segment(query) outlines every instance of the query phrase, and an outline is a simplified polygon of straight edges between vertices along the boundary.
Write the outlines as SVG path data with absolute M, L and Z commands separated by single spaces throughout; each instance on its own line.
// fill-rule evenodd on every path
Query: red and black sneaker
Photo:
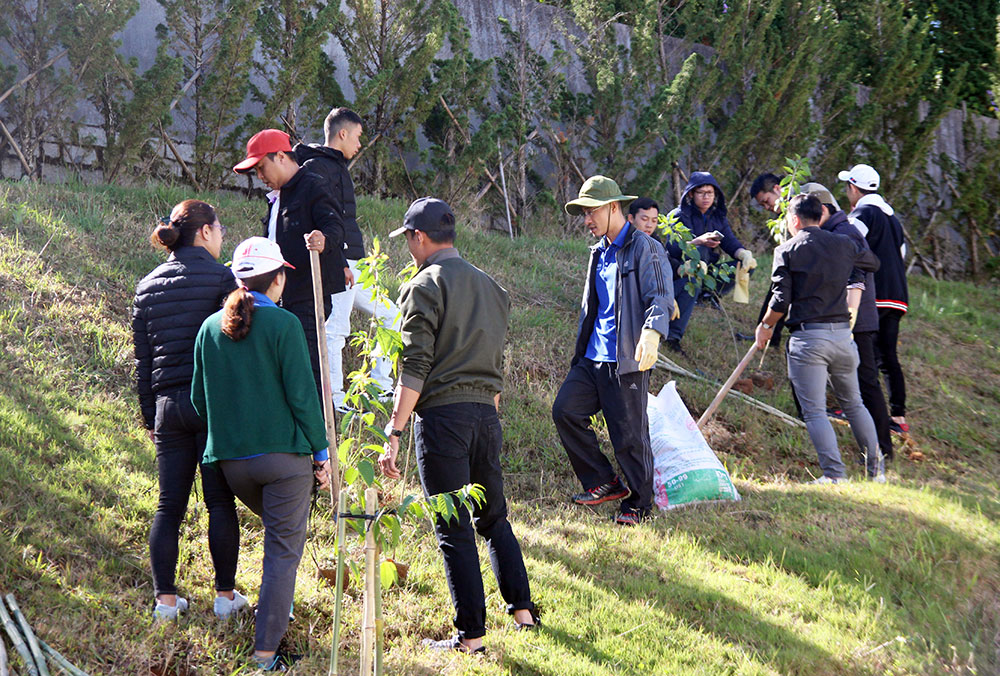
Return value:
M 615 500 L 627 497 L 630 493 L 629 489 L 623 485 L 617 476 L 612 481 L 584 491 L 583 493 L 576 494 L 571 497 L 572 502 L 581 505 L 597 505 L 608 501 Z
M 634 526 L 650 518 L 648 512 L 633 509 L 627 507 L 623 507 L 614 518 L 615 523 L 619 525 Z

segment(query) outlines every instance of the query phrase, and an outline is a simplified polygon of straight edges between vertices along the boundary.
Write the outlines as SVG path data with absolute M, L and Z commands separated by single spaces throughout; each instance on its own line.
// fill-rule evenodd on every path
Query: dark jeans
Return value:
M 905 416 L 905 402 L 906 398 L 904 378 L 897 354 L 897 346 L 900 320 L 904 313 L 900 310 L 885 308 L 879 308 L 879 327 L 877 341 L 879 368 L 886 380 L 889 396 L 890 415 L 898 417 Z
M 157 395 L 154 435 L 159 483 L 159 500 L 149 536 L 150 557 L 154 583 L 154 594 L 176 594 L 175 577 L 178 554 L 178 536 L 180 524 L 185 514 L 197 466 L 201 466 L 202 492 L 209 516 L 208 540 L 215 573 L 215 590 L 220 591 L 234 590 L 239 548 L 239 528 L 233 495 L 223 476 L 214 468 L 201 464 L 208 430 L 191 403 L 189 389 L 182 389 Z
M 670 321 L 667 339 L 680 341 L 682 339 L 694 310 L 696 299 L 689 294 L 686 288 L 689 278 L 683 277 L 673 280 L 674 295 L 679 311 L 679 318 Z M 721 265 L 729 268 L 729 281 L 723 282 L 717 279 L 717 286 L 713 293 L 720 297 L 730 292 L 735 287 L 735 270 L 736 264 L 730 261 Z
M 509 614 L 522 609 L 535 610 L 520 547 L 508 521 L 499 456 L 502 444 L 502 429 L 496 410 L 492 405 L 476 403 L 459 403 L 423 409 L 416 416 L 413 429 L 419 473 L 425 494 L 429 496 L 459 489 L 469 483 L 480 483 L 485 489 L 485 504 L 473 508 L 471 519 L 467 509 L 463 509 L 449 522 L 438 516 L 435 522 L 435 532 L 444 560 L 445 572 L 455 611 L 454 624 L 461 638 L 472 639 L 484 636 L 486 614 L 484 590 L 473 529 L 486 541 L 492 568 Z
M 877 333 L 873 332 L 854 332 L 853 337 L 858 351 L 860 362 L 858 369 L 858 377 L 860 392 L 863 404 L 870 414 L 875 425 L 880 448 L 886 459 L 890 459 L 894 456 L 890 430 L 890 420 L 886 403 L 879 381 L 875 341 Z
M 320 402 L 323 401 L 321 374 L 319 359 L 314 301 L 311 297 L 305 300 L 297 300 L 289 302 L 282 301 L 282 307 L 296 316 L 300 321 L 304 330 L 317 391 L 320 397 Z M 332 301 L 329 294 L 324 294 L 324 323 L 330 314 L 332 309 Z M 332 392 L 327 395 L 332 397 Z
M 294 591 L 297 569 L 304 549 L 313 479 L 311 456 L 285 453 L 269 453 L 253 458 L 221 461 L 219 465 L 226 478 L 241 501 L 261 518 L 265 530 L 261 585 L 259 593 L 254 646 L 257 651 L 275 651 L 287 628 Z
M 617 364 L 580 359 L 570 370 L 553 403 L 552 416 L 561 440 L 576 474 L 586 491 L 611 481 L 616 475 L 608 458 L 601 452 L 596 435 L 590 425 L 590 418 L 599 411 L 603 411 L 614 453 L 631 494 L 622 502 L 622 507 L 648 513 L 652 505 L 653 459 L 649 436 L 647 410 L 649 371 L 617 376 Z

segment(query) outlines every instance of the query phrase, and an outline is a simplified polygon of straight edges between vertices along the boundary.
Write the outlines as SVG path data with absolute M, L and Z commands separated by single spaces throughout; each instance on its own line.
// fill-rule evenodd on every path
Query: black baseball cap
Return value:
M 407 230 L 419 230 L 423 232 L 433 232 L 450 230 L 454 228 L 454 215 L 448 204 L 441 200 L 430 197 L 422 197 L 412 202 L 404 215 L 403 225 L 390 233 L 388 237 L 395 237 Z M 449 222 L 445 222 L 445 216 L 450 216 Z

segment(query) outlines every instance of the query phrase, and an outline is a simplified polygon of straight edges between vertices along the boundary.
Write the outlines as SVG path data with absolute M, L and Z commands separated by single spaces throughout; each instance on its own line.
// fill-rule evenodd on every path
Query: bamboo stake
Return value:
M 362 621 L 362 649 L 360 675 L 369 676 L 372 672 L 372 661 L 374 645 L 375 617 L 374 602 L 375 592 L 376 558 L 376 549 L 374 536 L 373 521 L 367 520 L 366 527 L 365 554 L 366 558 L 364 609 Z M 378 502 L 377 488 L 368 488 L 365 493 L 365 511 L 367 516 L 374 516 Z
M 337 530 L 337 556 L 335 582 L 336 586 L 335 597 L 334 622 L 331 650 L 331 659 L 328 676 L 338 676 L 339 643 L 342 607 L 343 603 L 343 584 L 345 552 L 346 519 L 343 515 L 346 509 L 346 495 L 343 491 L 338 495 Z
M 184 173 L 188 176 L 197 192 L 202 192 L 202 187 L 193 173 L 181 156 L 177 148 L 169 138 L 161 124 L 159 124 L 159 129 L 163 139 L 180 165 Z
M 374 575 L 375 581 L 374 608 L 375 636 L 375 676 L 383 676 L 384 625 L 382 610 L 382 591 L 380 570 L 378 574 Z M 376 561 L 381 560 L 381 552 L 378 548 L 376 551 Z
M 42 650 L 64 670 L 72 676 L 89 676 L 88 674 L 71 663 L 63 656 L 48 645 L 43 640 L 39 639 L 39 644 Z
M 38 672 L 31 652 L 17 628 L 17 626 L 8 614 L 4 604 L 0 601 L 0 618 L 13 646 L 20 656 L 26 667 L 28 676 L 38 676 Z
M 317 343 L 321 381 L 323 414 L 326 424 L 330 463 L 330 484 L 331 506 L 337 505 L 340 488 L 339 461 L 336 427 L 332 397 L 332 389 L 327 348 L 323 291 L 319 252 L 314 250 L 309 250 L 312 280 Z
M 31 73 L 25 76 L 15 83 L 0 96 L 0 104 L 5 100 L 19 87 L 33 79 L 41 72 L 50 66 L 56 61 L 67 54 L 69 50 L 65 49 L 60 52 L 48 60 L 47 62 Z
M 7 653 L 4 644 L 3 640 L 0 640 L 0 676 L 9 676 L 9 666 Z
M 45 659 L 34 633 L 20 609 L 13 594 L 7 594 L 5 598 L 10 609 L 18 623 L 37 665 L 39 676 L 50 676 Z
M 758 349 L 755 342 L 754 342 L 717 394 L 709 406 L 699 419 L 697 424 L 699 428 L 703 427 L 715 412 L 730 389 L 735 382 L 743 372 Z

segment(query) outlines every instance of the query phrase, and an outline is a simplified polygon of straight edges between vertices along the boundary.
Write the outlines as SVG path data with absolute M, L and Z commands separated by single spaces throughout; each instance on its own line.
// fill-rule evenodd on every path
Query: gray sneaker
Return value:
M 154 608 L 153 615 L 154 621 L 165 621 L 176 620 L 180 614 L 184 613 L 188 608 L 188 601 L 182 597 L 176 596 L 176 605 L 170 606 L 157 602 Z
M 231 600 L 224 597 L 216 597 L 214 601 L 214 614 L 218 617 L 224 620 L 248 605 L 248 599 L 238 591 L 233 590 L 233 599 Z
M 884 484 L 888 481 L 885 474 L 883 470 L 875 476 L 871 478 L 872 481 L 879 484 Z
M 819 485 L 834 484 L 849 483 L 850 481 L 849 477 L 832 478 L 825 475 L 805 483 L 809 485 Z

